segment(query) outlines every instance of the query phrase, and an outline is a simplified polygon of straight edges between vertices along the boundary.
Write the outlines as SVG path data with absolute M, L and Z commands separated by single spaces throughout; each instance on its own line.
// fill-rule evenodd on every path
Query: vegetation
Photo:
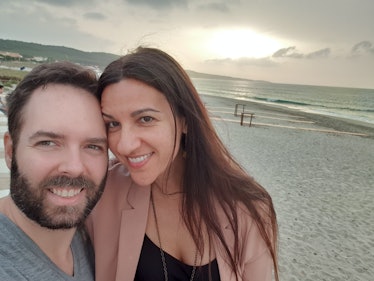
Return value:
M 25 71 L 8 69 L 1 69 L 0 67 L 0 80 L 5 87 L 10 87 L 14 84 L 16 84 L 28 73 Z
M 86 52 L 71 48 L 59 46 L 51 46 L 25 42 L 20 41 L 0 39 L 0 80 L 4 85 L 9 87 L 13 84 L 17 84 L 27 73 L 27 69 L 31 69 L 42 62 L 49 62 L 66 60 L 88 66 L 96 67 L 102 70 L 112 61 L 118 58 L 119 56 L 113 54 L 96 52 Z M 21 56 L 17 56 L 18 53 Z M 8 52 L 12 54 L 7 54 Z
M 11 40 L 0 39 L 0 52 L 8 52 L 17 53 L 22 55 L 22 61 L 29 61 L 36 57 L 44 58 L 48 61 L 57 61 L 66 60 L 89 66 L 96 66 L 103 69 L 112 61 L 119 57 L 118 55 L 100 52 L 86 52 L 71 48 L 60 46 L 54 46 Z M 18 60 L 14 58 L 14 59 L 8 58 L 8 60 Z

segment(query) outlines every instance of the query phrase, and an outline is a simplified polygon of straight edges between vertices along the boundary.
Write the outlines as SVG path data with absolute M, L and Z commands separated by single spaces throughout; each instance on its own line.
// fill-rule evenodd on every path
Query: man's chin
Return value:
M 82 210 L 79 211 L 77 210 L 72 211 L 71 208 L 61 207 L 60 207 L 58 212 L 55 211 L 53 214 L 48 214 L 44 215 L 44 219 L 37 221 L 37 222 L 40 226 L 55 230 L 60 229 L 68 229 L 75 228 L 83 223 L 86 217 L 86 216 Z M 66 210 L 61 210 L 61 209 L 65 209 Z

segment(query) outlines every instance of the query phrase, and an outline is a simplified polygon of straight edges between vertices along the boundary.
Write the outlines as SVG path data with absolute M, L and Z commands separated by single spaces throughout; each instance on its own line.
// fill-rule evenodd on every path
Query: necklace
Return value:
M 160 252 L 163 268 L 164 276 L 164 280 L 167 281 L 168 281 L 168 273 L 164 250 L 162 248 L 160 234 L 157 217 L 155 206 L 153 198 L 153 193 L 151 188 L 150 200 L 152 205 L 156 228 L 159 244 Z M 193 281 L 195 274 L 197 266 L 197 256 L 198 252 L 196 248 L 196 250 L 194 259 L 194 263 L 190 279 L 190 281 Z

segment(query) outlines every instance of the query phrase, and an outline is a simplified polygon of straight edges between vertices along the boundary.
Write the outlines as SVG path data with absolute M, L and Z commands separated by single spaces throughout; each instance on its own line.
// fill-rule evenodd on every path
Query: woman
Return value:
M 88 224 L 96 254 L 96 280 L 272 280 L 272 273 L 278 281 L 276 250 L 277 232 L 276 216 L 270 195 L 243 170 L 226 149 L 217 135 L 201 100 L 187 74 L 173 58 L 160 50 L 140 47 L 136 51 L 113 62 L 106 68 L 99 80 L 99 93 L 101 97 L 102 111 L 107 126 L 109 146 L 119 162 L 110 167 L 106 189 Z

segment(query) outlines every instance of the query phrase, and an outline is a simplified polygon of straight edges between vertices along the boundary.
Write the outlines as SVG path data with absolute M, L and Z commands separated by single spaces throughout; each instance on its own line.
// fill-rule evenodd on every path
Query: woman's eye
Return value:
M 149 116 L 145 116 L 141 118 L 140 117 L 140 121 L 143 123 L 149 123 L 153 121 L 154 119 L 154 118 Z
M 119 126 L 119 122 L 113 121 L 109 122 L 107 122 L 106 125 L 108 129 L 114 128 L 118 126 Z

